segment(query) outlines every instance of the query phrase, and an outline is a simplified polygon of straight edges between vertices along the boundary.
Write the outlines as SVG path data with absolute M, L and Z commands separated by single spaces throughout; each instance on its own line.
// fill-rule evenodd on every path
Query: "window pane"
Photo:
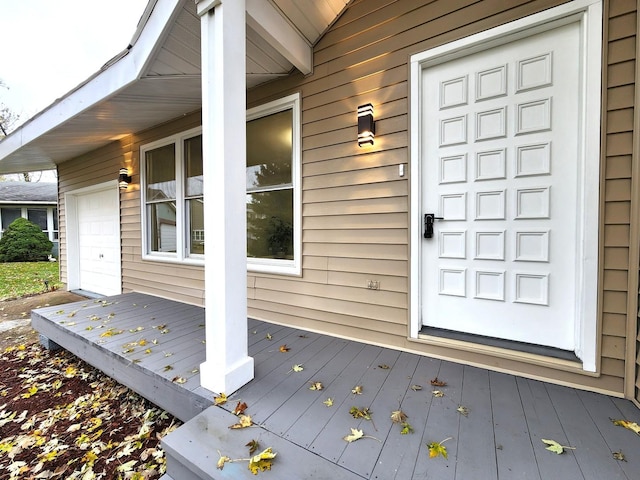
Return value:
M 7 228 L 12 222 L 21 217 L 21 208 L 1 208 L 2 231 L 6 230 Z
M 146 167 L 146 180 L 147 186 L 146 197 L 147 201 L 170 199 L 174 199 L 176 195 L 175 166 L 175 144 L 170 144 L 145 153 Z
M 43 231 L 47 231 L 47 213 L 46 209 L 28 209 L 27 214 L 28 220 L 39 226 Z
M 291 165 L 292 157 L 292 125 L 293 117 L 291 109 L 263 117 L 247 122 L 247 152 L 246 185 L 248 190 L 267 186 L 282 185 L 290 185 L 292 181 Z
M 287 189 L 267 192 L 247 194 L 247 257 L 293 259 L 293 189 Z
M 203 195 L 203 167 L 202 144 L 202 136 L 200 135 L 184 141 L 185 166 L 186 170 L 186 182 L 185 189 L 187 197 L 195 196 L 199 196 Z
M 149 236 L 150 250 L 158 252 L 176 252 L 176 247 L 177 243 L 176 236 L 176 213 L 175 204 L 168 202 L 162 202 L 148 205 L 149 230 Z
M 60 230 L 58 228 L 58 215 L 57 208 L 54 208 L 53 211 L 53 220 L 54 230 L 56 231 Z
M 202 198 L 187 200 L 186 203 L 189 221 L 189 235 L 190 241 L 189 254 L 204 254 L 204 204 Z

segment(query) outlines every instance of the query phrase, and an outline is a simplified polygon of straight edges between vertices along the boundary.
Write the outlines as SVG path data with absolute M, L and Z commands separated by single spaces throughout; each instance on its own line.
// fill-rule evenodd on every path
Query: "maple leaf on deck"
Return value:
M 280 352 L 285 353 L 290 351 L 290 348 L 285 345 L 287 344 L 284 344 L 280 346 L 279 349 Z
M 329 407 L 333 406 L 333 399 L 329 397 L 329 398 L 322 403 Z
M 544 448 L 555 453 L 559 455 L 563 453 L 566 449 L 575 450 L 575 448 L 574 447 L 564 446 L 553 440 L 543 439 L 541 439 L 542 442 L 548 445 L 548 446 Z
M 364 436 L 363 430 L 359 430 L 357 429 L 351 428 L 351 434 L 344 437 L 342 438 L 346 441 L 350 443 L 356 441 L 360 439 Z
M 435 379 L 430 380 L 430 384 L 433 386 L 435 386 L 442 387 L 447 385 L 448 384 L 444 381 L 439 380 L 438 377 L 433 378 Z
M 249 455 L 253 455 L 258 449 L 260 446 L 259 442 L 257 440 L 253 439 L 252 440 L 245 445 L 245 446 L 249 448 Z
M 451 439 L 451 436 L 439 442 L 432 442 L 426 445 L 429 451 L 429 458 L 434 458 L 440 455 L 447 459 L 448 455 L 447 450 L 443 443 Z
M 369 410 L 370 409 L 365 407 L 361 409 L 360 409 L 354 406 L 352 406 L 349 412 L 353 417 L 354 418 L 363 418 L 367 420 L 371 420 L 371 413 L 373 413 Z
M 221 470 L 224 468 L 224 464 L 232 460 L 227 456 L 220 455 L 220 457 L 217 463 L 217 468 Z
M 324 388 L 322 383 L 318 381 L 313 381 L 312 383 L 311 381 L 311 386 L 308 388 L 311 390 L 321 390 Z
M 631 431 L 632 431 L 638 435 L 640 435 L 640 425 L 638 425 L 638 423 L 625 420 L 622 419 L 618 420 L 610 419 L 613 423 L 613 424 L 617 426 L 621 426 Z
M 413 433 L 414 430 L 412 426 L 407 422 L 404 422 L 400 425 L 402 426 L 401 433 L 401 434 L 405 435 L 411 433 Z
M 460 404 L 456 410 L 457 412 L 466 417 L 467 416 L 468 416 L 469 411 L 467 407 L 461 405 Z
M 228 427 L 230 429 L 241 429 L 249 427 L 253 425 L 253 423 L 252 419 L 250 415 L 243 415 L 241 416 L 240 417 L 239 422 Z
M 272 448 L 269 447 L 257 455 L 253 456 L 250 460 L 248 466 L 253 475 L 257 475 L 258 472 L 261 471 L 271 470 L 272 462 L 275 457 L 276 457 L 277 453 L 272 452 Z
M 401 423 L 405 422 L 408 417 L 402 410 L 398 410 L 396 411 L 392 411 L 391 415 L 390 419 L 391 418 L 392 422 L 397 423 Z
M 432 392 L 433 396 L 438 398 L 443 397 L 444 397 L 444 392 L 443 392 L 440 390 L 435 390 L 433 391 Z
M 214 405 L 218 406 L 221 405 L 225 404 L 227 401 L 227 397 L 225 393 L 220 393 L 218 396 L 214 397 Z
M 238 401 L 238 402 L 233 412 L 236 416 L 242 415 L 244 412 L 248 407 L 246 403 L 244 402 Z
M 359 395 L 362 394 L 363 388 L 361 385 L 357 385 L 352 389 L 352 393 L 355 394 Z

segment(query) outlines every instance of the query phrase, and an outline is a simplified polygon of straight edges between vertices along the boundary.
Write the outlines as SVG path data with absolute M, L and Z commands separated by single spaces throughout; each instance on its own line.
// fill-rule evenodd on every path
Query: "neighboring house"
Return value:
M 44 182 L 0 182 L 0 238 L 8 226 L 16 219 L 22 217 L 38 225 L 53 243 L 52 255 L 57 258 L 59 249 L 58 230 L 57 195 L 57 184 Z
M 636 3 L 622 0 L 440 1 L 396 0 L 325 1 L 246 0 L 234 1 L 151 0 L 130 47 L 85 82 L 0 143 L 0 173 L 58 168 L 60 208 L 60 266 L 66 287 L 108 294 L 136 291 L 206 306 L 207 361 L 201 368 L 202 385 L 214 391 L 233 391 L 253 377 L 253 363 L 246 350 L 246 316 L 640 401 L 637 316 L 640 231 L 639 140 L 636 91 L 638 39 Z M 374 143 L 358 146 L 359 107 L 373 105 Z M 130 185 L 118 190 L 119 169 L 132 176 Z

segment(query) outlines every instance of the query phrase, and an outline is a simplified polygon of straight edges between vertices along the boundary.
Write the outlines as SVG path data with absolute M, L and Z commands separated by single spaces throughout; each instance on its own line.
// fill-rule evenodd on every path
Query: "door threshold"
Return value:
M 97 299 L 105 297 L 105 295 L 100 294 L 86 290 L 78 289 L 74 290 L 69 291 L 78 295 L 79 295 L 92 299 Z
M 575 352 L 552 347 L 531 344 L 524 342 L 502 339 L 474 334 L 460 332 L 433 327 L 423 326 L 419 332 L 420 335 L 424 335 L 484 345 L 499 348 L 516 351 L 580 363 L 581 361 L 575 354 Z

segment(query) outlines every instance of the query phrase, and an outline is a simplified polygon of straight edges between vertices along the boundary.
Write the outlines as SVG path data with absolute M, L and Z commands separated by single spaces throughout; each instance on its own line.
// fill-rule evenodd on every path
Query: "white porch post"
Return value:
M 246 281 L 246 223 L 245 190 L 246 139 L 245 0 L 199 0 L 198 12 L 201 16 L 202 72 L 203 169 L 205 209 L 205 286 L 206 360 L 201 366 L 201 385 L 213 392 L 230 394 L 251 380 L 254 374 L 253 358 L 248 357 Z

